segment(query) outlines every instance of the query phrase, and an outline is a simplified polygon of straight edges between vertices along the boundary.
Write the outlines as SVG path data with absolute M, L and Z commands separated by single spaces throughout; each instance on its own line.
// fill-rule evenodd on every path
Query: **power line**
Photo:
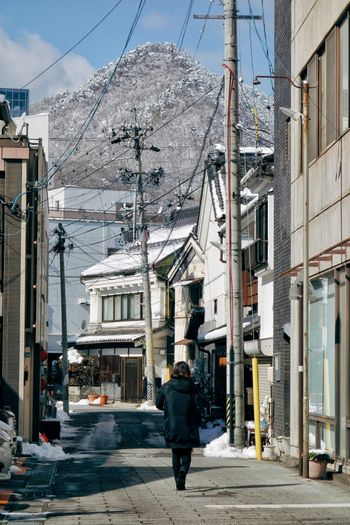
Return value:
M 193 58 L 195 58 L 200 44 L 204 34 L 212 6 L 213 6 L 214 0 L 209 0 L 208 10 L 206 16 L 203 26 L 200 32 L 200 35 L 198 40 Z
M 43 70 L 38 74 L 31 80 L 24 85 L 21 89 L 25 88 L 31 84 L 49 70 L 66 56 L 78 46 L 82 42 L 95 31 L 95 29 L 101 25 L 105 19 L 109 17 L 112 12 L 119 6 L 122 1 L 123 0 L 119 0 L 114 6 L 114 7 L 109 10 L 104 17 L 75 44 L 70 48 L 63 54 Z
M 185 18 L 180 34 L 177 44 L 177 47 L 180 48 L 182 47 L 184 39 L 188 25 L 192 9 L 194 0 L 190 0 L 189 3 Z
M 71 143 L 62 154 L 60 158 L 61 162 L 60 166 L 49 176 L 48 180 L 49 182 L 58 170 L 76 150 L 85 133 L 93 119 L 114 77 L 118 67 L 124 55 L 140 17 L 146 2 L 146 0 L 140 0 L 137 11 L 132 24 L 122 52 L 114 67 L 112 72 L 110 75 L 97 100 L 86 119 L 76 134 L 75 137 Z M 69 152 L 70 145 L 72 147 Z

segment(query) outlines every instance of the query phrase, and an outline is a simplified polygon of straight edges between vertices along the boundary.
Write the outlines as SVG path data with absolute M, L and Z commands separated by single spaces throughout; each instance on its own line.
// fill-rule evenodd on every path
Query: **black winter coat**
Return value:
M 164 436 L 166 443 L 169 448 L 191 448 L 199 445 L 199 428 L 201 420 L 200 413 L 196 403 L 196 388 L 192 380 L 184 377 L 173 378 L 162 386 L 157 397 L 156 406 L 159 410 L 164 410 Z

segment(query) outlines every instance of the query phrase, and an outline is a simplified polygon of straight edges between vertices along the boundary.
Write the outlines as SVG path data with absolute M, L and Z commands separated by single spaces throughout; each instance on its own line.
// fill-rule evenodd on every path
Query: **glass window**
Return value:
M 129 316 L 128 307 L 128 303 L 129 303 L 128 299 L 128 295 L 122 295 L 121 298 L 121 313 L 122 311 L 121 318 L 122 320 L 126 320 L 130 318 Z
M 334 283 L 334 278 L 332 274 L 331 276 L 317 279 L 312 281 L 313 295 L 310 307 L 310 317 L 309 334 L 310 334 L 309 349 L 310 413 L 325 416 L 333 417 L 335 413 L 334 393 L 335 385 L 334 378 L 335 356 L 334 348 L 335 336 L 335 331 L 334 310 L 335 306 Z
M 340 120 L 339 125 L 341 133 L 349 127 L 349 20 L 347 16 L 340 26 L 339 31 L 339 87 L 340 91 L 339 96 L 339 116 Z
M 336 28 L 330 34 L 326 40 L 326 81 L 327 85 L 326 90 L 326 114 L 327 120 L 326 129 L 327 127 L 326 136 L 326 145 L 327 145 L 334 141 L 338 137 L 337 120 L 337 72 L 336 49 Z
M 121 314 L 121 303 L 122 305 L 121 297 L 123 296 L 119 295 L 115 297 L 115 320 L 120 320 L 122 319 Z
M 102 299 L 102 321 L 116 321 L 138 319 L 143 319 L 142 298 L 142 293 L 138 294 L 127 294 L 104 297 Z
M 309 125 L 309 161 L 315 159 L 318 153 L 318 135 L 317 131 L 318 123 L 317 109 L 318 105 L 318 89 L 310 89 L 309 118 L 310 118 Z M 307 75 L 310 86 L 313 86 L 317 84 L 317 56 L 315 56 L 310 62 L 307 67 Z
M 113 308 L 114 300 L 113 296 L 109 296 L 107 297 L 103 297 L 102 300 L 102 320 L 105 321 L 111 321 L 114 319 L 114 315 Z
M 326 54 L 324 50 L 323 52 L 319 54 L 318 61 L 318 79 L 319 113 L 319 149 L 318 147 L 320 153 L 326 147 L 327 143 L 326 139 L 327 123 L 326 111 L 327 91 L 326 92 L 327 84 L 327 79 L 326 74 L 327 70 L 326 65 Z

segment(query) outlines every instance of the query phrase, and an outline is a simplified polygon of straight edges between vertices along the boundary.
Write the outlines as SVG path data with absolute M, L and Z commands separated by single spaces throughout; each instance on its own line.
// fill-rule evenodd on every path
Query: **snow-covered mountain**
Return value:
M 133 122 L 132 108 L 136 108 L 138 124 L 154 128 L 145 144 L 160 147 L 160 152 L 147 151 L 143 152 L 143 171 L 163 167 L 164 174 L 159 186 L 148 188 L 152 199 L 167 192 L 166 201 L 173 199 L 174 193 L 186 193 L 189 189 L 187 181 L 198 164 L 198 173 L 191 182 L 191 192 L 200 185 L 204 161 L 209 150 L 217 143 L 223 142 L 224 98 L 221 91 L 218 108 L 214 113 L 222 80 L 219 76 L 210 72 L 182 50 L 178 49 L 174 44 L 160 43 L 147 43 L 130 52 L 119 61 L 112 62 L 98 71 L 77 91 L 63 93 L 35 103 L 31 106 L 31 114 L 48 111 L 50 115 L 50 160 L 59 167 L 54 180 L 55 187 L 70 184 L 95 187 L 112 187 L 120 181 L 120 169 L 136 170 L 134 151 L 128 143 L 111 144 L 110 128 L 114 128 L 116 132 L 123 126 Z M 272 145 L 273 117 L 268 96 L 240 83 L 240 119 L 242 127 L 242 145 L 254 146 L 256 141 L 256 126 L 253 110 L 255 106 L 259 121 L 259 145 Z M 88 118 L 115 68 L 115 73 L 99 106 L 76 151 L 72 152 L 71 142 Z M 210 130 L 208 128 L 215 113 Z M 61 165 L 63 158 L 68 159 Z

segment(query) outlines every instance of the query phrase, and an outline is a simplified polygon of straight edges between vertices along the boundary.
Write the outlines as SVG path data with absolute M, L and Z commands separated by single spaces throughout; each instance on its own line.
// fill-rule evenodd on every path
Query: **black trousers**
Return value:
M 174 476 L 175 480 L 177 480 L 181 466 L 185 470 L 186 474 L 190 468 L 192 448 L 177 448 L 172 450 L 172 463 Z

